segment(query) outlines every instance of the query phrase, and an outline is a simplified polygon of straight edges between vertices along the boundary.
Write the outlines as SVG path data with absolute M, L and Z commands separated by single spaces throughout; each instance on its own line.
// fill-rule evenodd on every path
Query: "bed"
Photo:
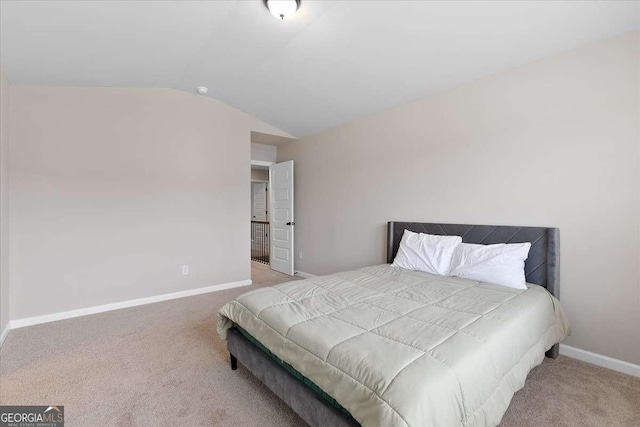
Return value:
M 218 314 L 218 332 L 227 343 L 233 370 L 240 362 L 286 403 L 311 426 L 485 426 L 498 425 L 514 393 L 523 387 L 527 374 L 547 356 L 555 358 L 558 354 L 558 344 L 570 331 L 559 301 L 559 237 L 557 228 L 390 222 L 387 226 L 387 264 L 363 268 L 247 292 L 224 306 Z M 464 243 L 490 244 L 531 242 L 532 246 L 525 264 L 526 290 L 517 290 L 498 285 L 401 269 L 391 266 L 405 229 L 429 234 L 461 236 Z

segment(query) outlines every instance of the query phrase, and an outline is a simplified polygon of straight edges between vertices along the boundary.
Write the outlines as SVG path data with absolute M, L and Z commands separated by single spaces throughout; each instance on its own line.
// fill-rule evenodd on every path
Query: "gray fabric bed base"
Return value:
M 236 359 L 243 365 L 306 422 L 312 427 L 353 427 L 360 426 L 357 422 L 328 404 L 316 393 L 280 366 L 267 355 L 248 340 L 235 328 L 231 328 L 228 332 L 227 342 L 228 350 L 231 356 L 232 369 L 235 369 Z

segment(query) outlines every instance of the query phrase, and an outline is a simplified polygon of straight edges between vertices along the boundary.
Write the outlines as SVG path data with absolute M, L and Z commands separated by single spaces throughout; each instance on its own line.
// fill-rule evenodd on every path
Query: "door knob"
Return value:
M 294 225 L 295 225 L 295 222 L 287 222 L 286 225 L 291 225 L 289 226 Z

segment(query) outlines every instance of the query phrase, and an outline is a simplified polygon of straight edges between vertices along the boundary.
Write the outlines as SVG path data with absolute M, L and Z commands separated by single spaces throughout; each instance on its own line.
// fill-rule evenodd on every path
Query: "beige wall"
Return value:
M 561 299 L 573 324 L 573 333 L 566 344 L 640 364 L 640 228 L 639 123 L 640 37 L 635 32 L 506 72 L 463 87 L 347 124 L 278 149 L 279 161 L 296 160 L 296 249 L 303 252 L 303 260 L 296 260 L 296 270 L 319 274 L 384 262 L 385 223 L 390 220 L 488 224 L 556 226 L 561 229 Z
M 251 169 L 251 180 L 266 181 L 268 181 L 269 175 L 269 171 L 265 170 Z
M 11 318 L 17 319 L 250 279 L 250 237 L 246 219 L 250 206 L 249 187 L 250 131 L 288 135 L 218 101 L 173 90 L 30 87 L 13 85 L 11 89 L 10 154 L 11 270 Z M 190 265 L 190 275 L 181 276 L 182 264 Z
M 251 143 L 251 160 L 271 162 L 275 162 L 277 157 L 277 147 L 275 146 L 256 143 Z
M 8 202 L 9 200 L 8 159 L 9 133 L 9 82 L 0 69 L 0 335 L 4 331 L 7 326 L 10 319 L 10 312 L 9 303 L 10 299 L 9 292 L 9 208 Z

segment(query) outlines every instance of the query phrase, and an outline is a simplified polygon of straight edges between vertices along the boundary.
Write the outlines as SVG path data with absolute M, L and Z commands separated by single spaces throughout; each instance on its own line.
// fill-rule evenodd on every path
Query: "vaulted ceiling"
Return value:
M 362 116 L 415 100 L 558 52 L 640 28 L 640 2 L 630 1 L 467 1 L 341 1 L 303 0 L 300 10 L 290 21 L 280 22 L 270 15 L 260 0 L 217 1 L 1 1 L 0 6 L 0 65 L 12 84 L 121 87 L 167 87 L 193 92 L 198 84 L 210 87 L 207 95 L 216 98 L 301 138 Z

